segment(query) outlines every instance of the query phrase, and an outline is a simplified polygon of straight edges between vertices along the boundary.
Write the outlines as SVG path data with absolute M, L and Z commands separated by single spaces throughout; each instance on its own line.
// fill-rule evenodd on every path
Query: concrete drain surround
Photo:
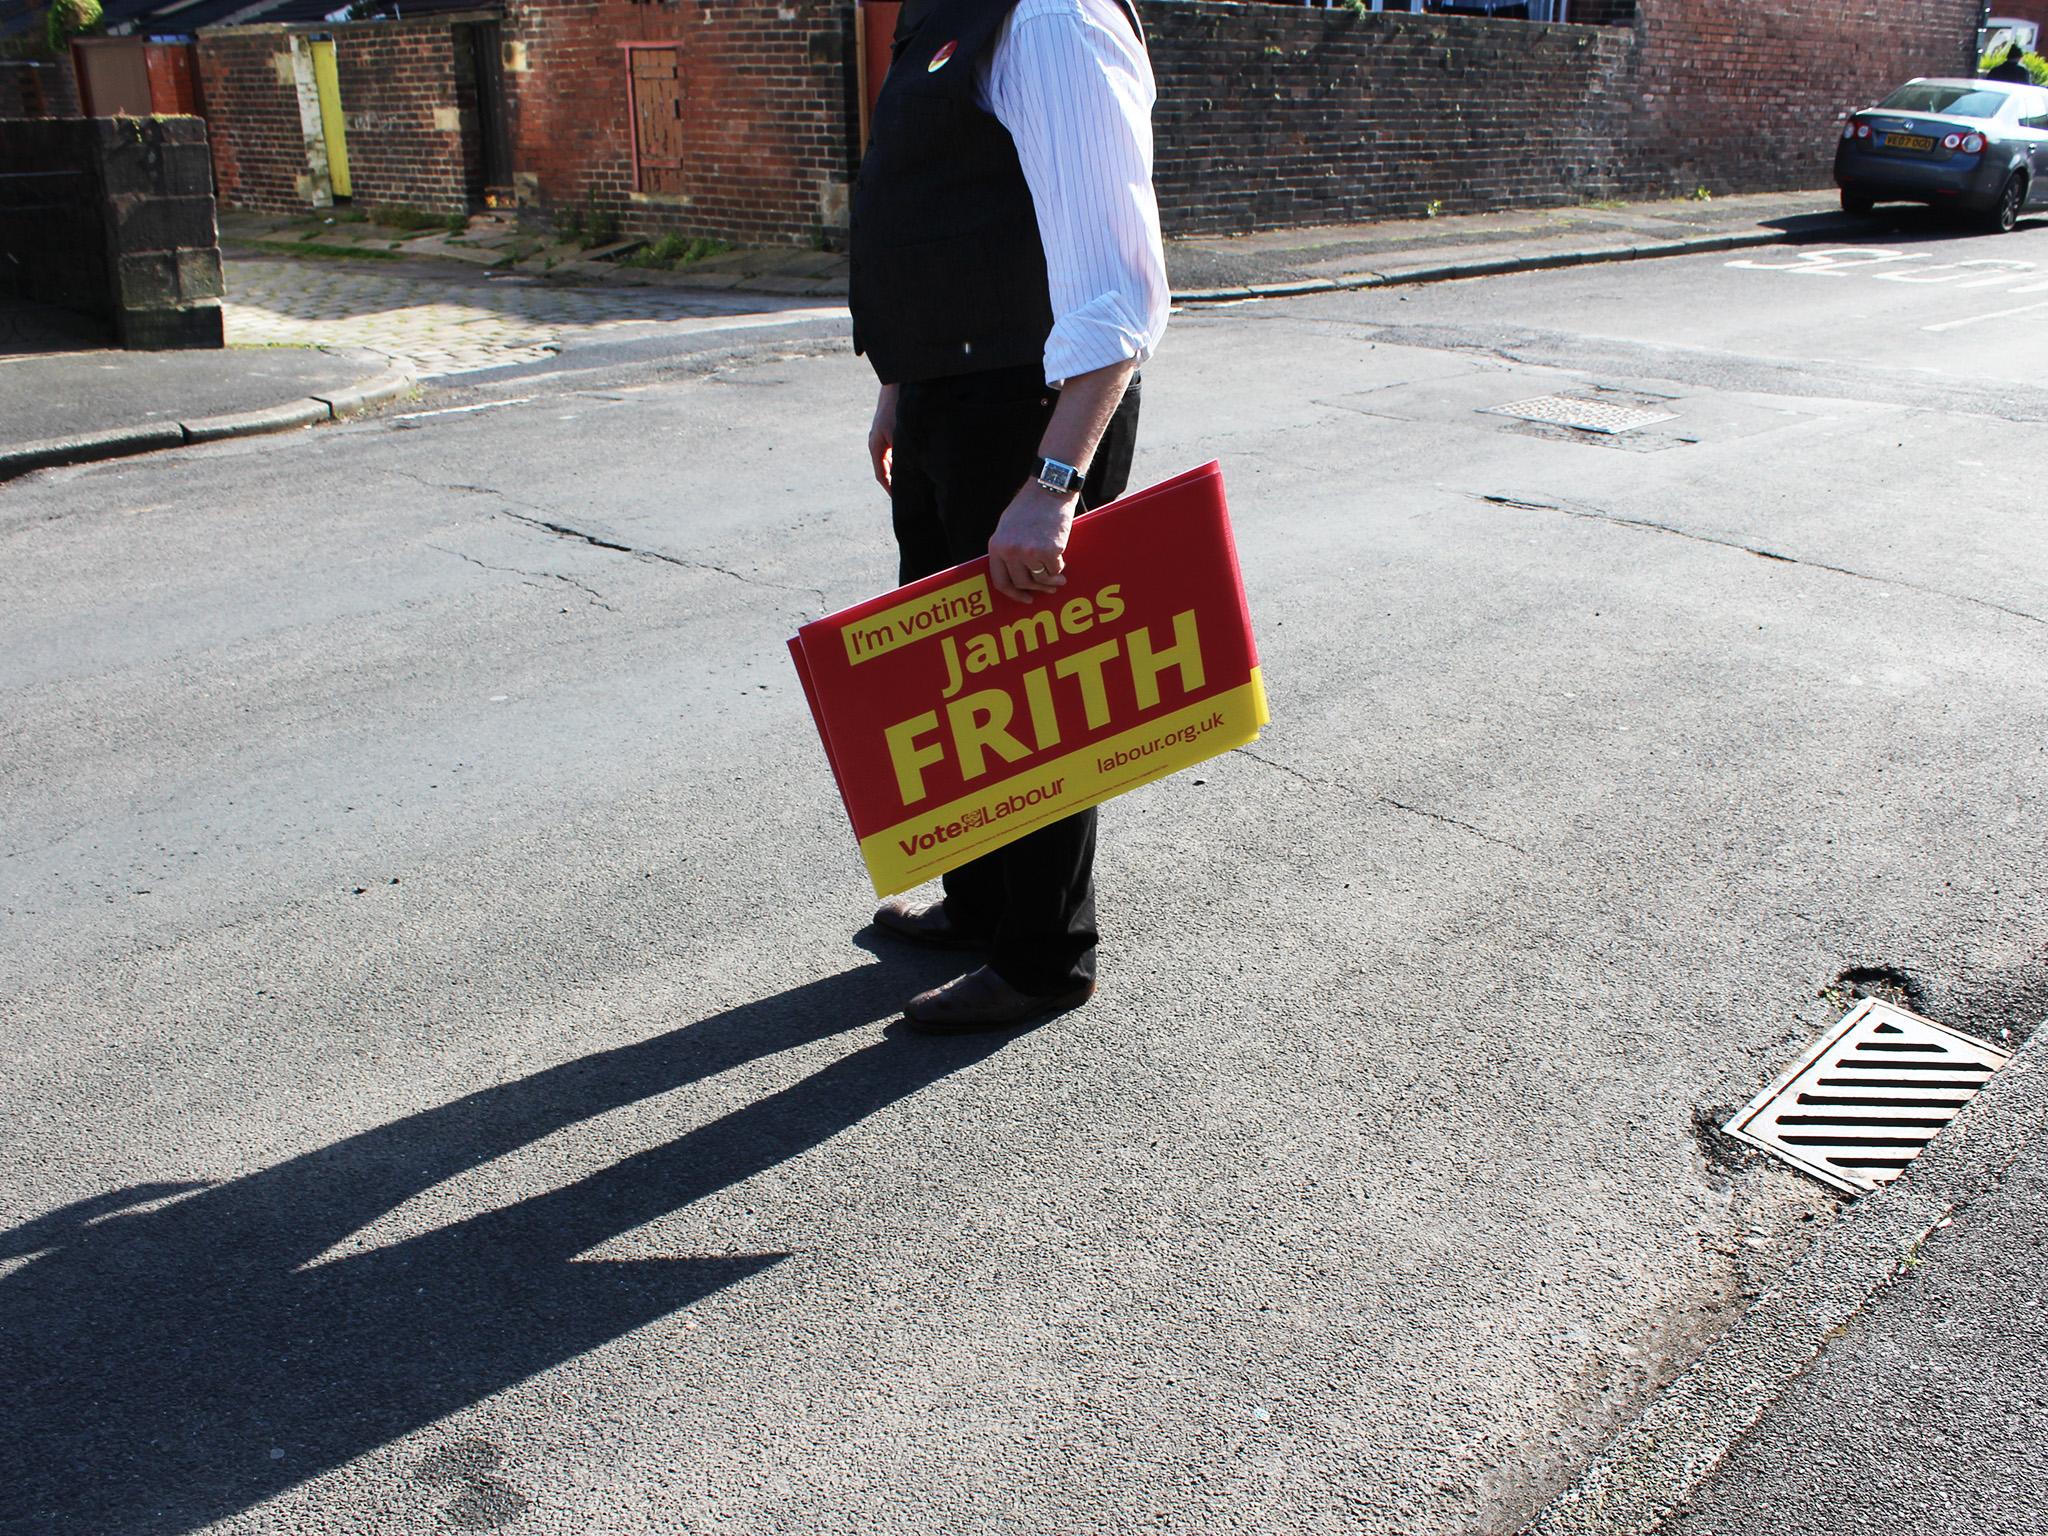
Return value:
M 1546 395 L 1499 406 L 1483 408 L 1482 413 L 1508 416 L 1522 420 L 1608 436 L 1620 435 L 1653 424 L 1676 419 L 1676 413 L 1646 407 L 1622 405 L 1566 395 Z
M 1889 1003 L 1867 998 L 1726 1125 L 1726 1132 L 1849 1194 L 1865 1193 L 1897 1177 L 1980 1091 L 1991 1075 L 2008 1062 L 2009 1054 Z

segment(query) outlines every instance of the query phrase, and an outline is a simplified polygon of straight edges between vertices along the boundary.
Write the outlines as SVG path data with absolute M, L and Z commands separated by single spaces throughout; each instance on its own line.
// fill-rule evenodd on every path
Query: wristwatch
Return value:
M 1084 471 L 1072 465 L 1047 457 L 1042 457 L 1039 461 L 1036 476 L 1037 482 L 1042 488 L 1050 493 L 1063 496 L 1081 490 L 1085 478 Z

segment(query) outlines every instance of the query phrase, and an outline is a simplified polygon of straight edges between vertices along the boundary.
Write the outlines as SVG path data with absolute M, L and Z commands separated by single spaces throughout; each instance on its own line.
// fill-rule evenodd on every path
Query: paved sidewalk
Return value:
M 2041 1536 L 2048 1507 L 2048 1279 L 2048 1002 L 2037 992 L 2016 1000 L 2013 1031 L 2031 1035 L 1971 1106 L 1899 1180 L 1850 1204 L 1814 1246 L 1529 1525 L 1523 1536 Z
M 194 442 L 316 424 L 393 398 L 412 386 L 413 373 L 383 353 L 336 344 L 145 352 L 111 349 L 89 324 L 49 307 L 0 301 L 0 481 L 36 468 L 104 459 Z
M 1327 287 L 1354 287 L 1619 260 L 1869 232 L 1874 225 L 1842 216 L 1834 191 L 1810 191 L 1628 204 L 1614 203 L 1276 231 L 1240 236 L 1178 239 L 1168 243 L 1169 273 L 1177 298 Z
M 520 271 L 492 272 L 440 262 L 377 263 L 235 255 L 226 264 L 226 330 L 231 346 L 334 344 L 371 348 L 401 360 L 423 378 L 543 361 L 572 340 L 689 322 L 728 321 L 736 317 L 810 314 L 819 302 L 787 297 L 696 293 L 664 287 L 567 285 Z
M 2043 1086 L 2036 1071 L 2027 1112 L 2036 1132 L 1982 1190 L 1956 1209 L 1906 1258 L 1899 1277 L 1853 1317 L 1662 1530 L 1666 1536 L 2037 1536 L 2048 1524 L 2048 1385 L 2040 1371 L 2048 1350 L 2048 1141 L 2042 1134 Z

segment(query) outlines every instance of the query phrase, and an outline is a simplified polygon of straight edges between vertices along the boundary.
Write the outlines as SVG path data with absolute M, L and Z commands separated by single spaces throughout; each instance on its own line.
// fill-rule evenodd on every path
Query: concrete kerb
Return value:
M 1999 1179 L 2025 1145 L 2048 1131 L 2048 1026 L 2037 1030 L 1957 1121 L 1944 1131 L 1903 1177 L 1847 1207 L 1777 1285 L 1760 1296 L 1727 1333 L 1670 1385 L 1522 1532 L 1522 1536 L 1651 1536 L 1701 1485 L 1777 1400 L 1877 1293 L 1917 1263 L 1921 1242 Z
M 0 481 L 37 469 L 121 457 L 184 444 L 184 428 L 174 421 L 110 429 L 29 443 L 0 450 Z
M 403 396 L 416 388 L 417 376 L 412 370 L 366 348 L 336 349 L 335 355 L 351 360 L 387 364 L 383 371 L 368 380 L 333 391 L 251 411 L 148 424 L 0 448 L 0 482 L 39 469 L 99 461 L 168 448 L 294 430 L 352 416 Z
M 1614 245 L 1395 268 L 1321 279 L 1303 279 L 1235 287 L 1175 291 L 1172 297 L 1177 304 L 1227 304 L 1262 298 L 1279 298 L 1496 276 L 1630 260 L 1713 253 L 1793 242 L 1794 236 L 1778 231 L 1755 231 L 1644 245 Z

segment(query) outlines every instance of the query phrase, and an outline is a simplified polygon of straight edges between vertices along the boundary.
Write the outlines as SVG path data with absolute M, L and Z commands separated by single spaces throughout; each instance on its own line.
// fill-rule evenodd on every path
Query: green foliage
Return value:
M 314 242 L 265 241 L 261 248 L 264 254 L 280 254 L 319 260 L 403 260 L 403 256 L 395 249 L 382 250 L 362 245 L 345 246 Z
M 1986 75 L 2004 65 L 2013 58 L 2017 44 L 2008 33 L 1981 55 L 1978 65 L 1979 75 Z M 2036 85 L 2048 87 L 2048 58 L 2037 52 L 2019 54 L 2018 61 Z
M 460 232 L 467 224 L 466 216 L 438 214 L 406 205 L 383 205 L 369 208 L 367 212 L 370 221 L 382 227 L 408 232 L 438 229 Z
M 51 0 L 46 13 L 45 29 L 48 46 L 53 53 L 64 54 L 72 37 L 98 32 L 103 28 L 103 14 L 100 0 Z
M 598 209 L 593 201 L 584 207 L 564 206 L 556 211 L 553 221 L 554 230 L 559 241 L 564 244 L 573 243 L 586 250 L 616 241 L 621 235 L 617 215 Z
M 625 265 L 643 269 L 672 270 L 732 251 L 735 247 L 728 242 L 702 237 L 687 237 L 671 232 L 662 235 L 624 260 Z

